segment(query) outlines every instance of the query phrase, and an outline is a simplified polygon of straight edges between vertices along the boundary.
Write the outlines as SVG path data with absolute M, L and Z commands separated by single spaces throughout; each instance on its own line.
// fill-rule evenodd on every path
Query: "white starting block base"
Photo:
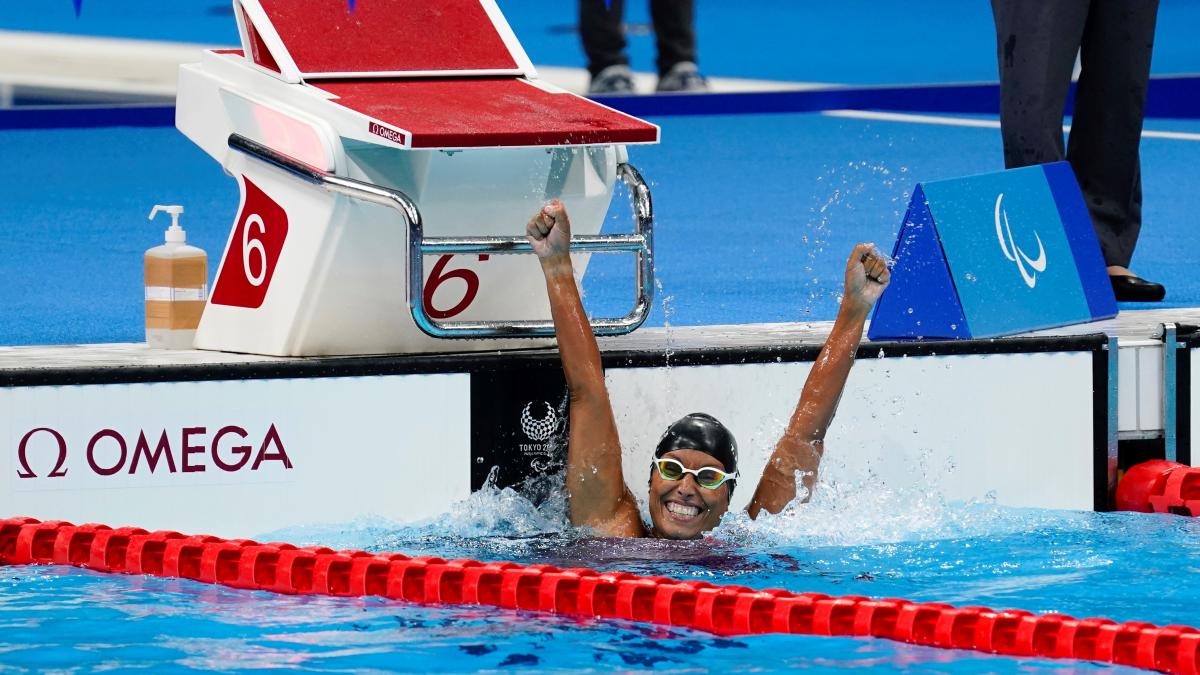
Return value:
M 213 352 L 152 350 L 136 344 L 0 348 L 0 514 L 124 524 L 246 537 L 284 527 L 380 516 L 404 522 L 436 516 L 480 486 L 494 465 L 503 485 L 561 466 L 565 390 L 555 350 L 375 357 L 285 358 Z M 1197 413 L 1190 363 L 1200 342 L 1180 327 L 1173 349 L 1163 349 L 1164 324 L 1200 325 L 1200 309 L 1124 312 L 1115 320 L 996 340 L 924 343 L 864 343 L 826 444 L 830 471 L 892 485 L 920 485 L 951 500 L 990 499 L 1006 505 L 1089 510 L 1105 508 L 1116 477 L 1117 439 L 1163 438 L 1169 458 L 1191 463 L 1191 429 Z M 627 479 L 636 490 L 646 478 L 650 454 L 664 426 L 688 412 L 709 411 L 727 424 L 739 440 L 742 474 L 756 478 L 786 421 L 830 323 L 645 328 L 632 335 L 600 340 L 623 444 Z M 735 493 L 735 508 L 750 498 L 749 487 Z

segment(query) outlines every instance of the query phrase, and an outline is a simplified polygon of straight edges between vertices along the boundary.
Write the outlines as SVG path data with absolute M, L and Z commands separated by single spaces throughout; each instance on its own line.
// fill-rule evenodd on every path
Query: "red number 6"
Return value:
M 469 269 L 457 269 L 446 272 L 445 267 L 453 256 L 448 254 L 440 257 L 434 266 L 424 287 L 423 300 L 427 315 L 434 319 L 444 319 L 452 317 L 464 311 L 476 297 L 479 289 L 479 279 L 476 273 Z M 466 286 L 465 292 L 461 300 L 451 308 L 444 310 L 438 310 L 433 306 L 432 299 L 438 287 L 447 279 L 460 279 L 465 282 Z M 487 260 L 488 256 L 481 255 L 479 260 Z

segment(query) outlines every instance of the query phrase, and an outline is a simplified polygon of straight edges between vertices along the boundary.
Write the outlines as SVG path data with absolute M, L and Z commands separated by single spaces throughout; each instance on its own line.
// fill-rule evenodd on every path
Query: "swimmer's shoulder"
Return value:
M 615 514 L 609 522 L 590 526 L 595 535 L 605 538 L 644 538 L 650 536 L 650 532 L 638 514 L 634 514 L 631 518 L 629 514 Z

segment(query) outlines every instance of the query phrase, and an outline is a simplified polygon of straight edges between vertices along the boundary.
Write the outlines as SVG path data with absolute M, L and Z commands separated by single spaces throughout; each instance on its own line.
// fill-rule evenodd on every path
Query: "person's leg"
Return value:
M 996 30 L 1001 96 L 1001 123 L 1006 168 L 1013 168 L 1065 159 L 1062 129 L 1062 120 L 1072 72 L 1088 13 L 1088 0 L 991 0 Z
M 685 62 L 698 63 L 695 45 L 694 16 L 694 0 L 650 0 L 650 10 L 656 36 L 657 52 L 657 66 L 660 77 L 669 72 L 674 65 Z
M 659 80 L 656 89 L 660 92 L 692 92 L 708 90 L 707 80 L 700 74 L 697 64 L 694 25 L 694 0 L 651 0 L 650 6 L 657 40 Z
M 1141 225 L 1141 196 L 1139 148 L 1158 4 L 1157 0 L 1096 0 L 1092 4 L 1082 41 L 1080 78 L 1077 85 L 1075 108 L 1067 153 L 1086 199 L 1110 273 L 1127 274 Z
M 628 59 L 625 53 L 626 44 L 622 23 L 624 0 L 579 0 L 579 27 L 583 48 L 588 59 L 588 70 L 593 78 L 606 68 L 616 65 L 628 65 Z

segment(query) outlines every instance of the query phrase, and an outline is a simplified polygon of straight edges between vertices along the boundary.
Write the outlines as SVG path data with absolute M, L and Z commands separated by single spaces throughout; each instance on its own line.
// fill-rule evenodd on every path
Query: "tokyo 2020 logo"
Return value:
M 562 420 L 553 406 L 544 401 L 530 401 L 524 407 L 520 416 L 521 429 L 527 437 L 534 441 L 543 442 L 548 440 L 559 430 Z M 545 411 L 541 417 L 534 417 L 533 410 L 535 404 L 540 405 Z

